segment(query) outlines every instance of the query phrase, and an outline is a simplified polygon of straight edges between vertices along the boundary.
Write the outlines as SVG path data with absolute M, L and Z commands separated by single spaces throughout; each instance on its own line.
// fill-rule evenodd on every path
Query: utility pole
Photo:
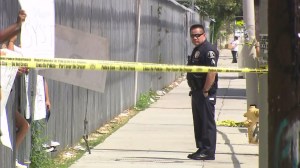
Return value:
M 137 13 L 136 16 L 136 38 L 135 55 L 135 62 L 139 62 L 139 50 L 140 38 L 140 34 L 141 18 L 141 0 L 136 0 Z M 135 91 L 134 96 L 134 104 L 136 104 L 138 100 L 138 74 L 139 74 L 136 70 L 135 73 L 135 88 L 134 93 Z
M 256 42 L 255 35 L 255 23 L 254 4 L 254 0 L 243 0 L 243 16 L 245 23 L 244 41 L 244 45 L 242 50 L 242 54 L 245 67 L 250 68 L 256 68 L 256 61 L 255 40 Z M 250 73 L 246 73 L 246 85 L 247 105 L 247 109 L 252 104 L 258 105 L 258 79 L 257 74 Z
M 268 151 L 269 156 L 268 160 L 269 168 L 300 168 L 300 111 L 300 76 L 299 72 L 300 66 L 300 40 L 299 36 L 300 28 L 300 11 L 299 6 L 300 4 L 298 0 L 273 0 L 268 2 L 268 23 L 269 27 L 268 31 L 269 35 L 269 78 L 268 76 L 269 86 L 268 98 L 269 106 L 268 138 L 269 142 Z
M 260 109 L 259 118 L 260 122 L 259 123 L 259 167 L 262 168 L 268 168 L 268 128 L 269 130 L 268 123 L 268 117 L 269 113 L 268 102 L 268 74 L 261 74 L 259 77 L 259 99 L 258 108 Z M 259 19 L 258 17 L 259 23 L 259 36 L 260 38 L 258 39 L 260 44 L 259 49 L 259 56 L 258 54 L 260 68 L 264 68 L 267 64 L 268 54 L 268 0 L 260 0 L 259 3 L 259 14 L 258 12 Z
M 212 30 L 211 37 L 211 41 L 210 41 L 213 45 L 214 43 L 214 32 L 215 34 L 214 30 L 214 26 L 216 21 L 213 17 L 211 20 L 210 18 L 212 25 Z

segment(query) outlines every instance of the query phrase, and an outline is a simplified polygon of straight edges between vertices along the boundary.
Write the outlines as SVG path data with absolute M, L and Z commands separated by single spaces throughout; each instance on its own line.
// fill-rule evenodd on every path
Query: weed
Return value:
M 48 168 L 53 167 L 54 163 L 53 161 L 48 154 L 43 148 L 43 144 L 47 141 L 47 138 L 43 136 L 43 134 L 45 127 L 45 123 L 42 121 L 33 121 L 31 124 L 31 129 L 32 133 L 31 138 L 32 136 L 32 148 L 30 158 L 31 163 L 30 166 L 32 168 Z
M 143 110 L 149 107 L 151 103 L 151 99 L 155 100 L 156 97 L 156 93 L 151 90 L 148 92 L 140 95 L 139 99 L 136 104 L 135 109 L 138 110 Z

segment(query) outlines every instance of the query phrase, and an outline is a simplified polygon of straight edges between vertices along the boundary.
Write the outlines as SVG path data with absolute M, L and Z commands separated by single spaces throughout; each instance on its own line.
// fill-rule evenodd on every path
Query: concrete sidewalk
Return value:
M 83 167 L 90 168 L 183 168 L 199 168 L 203 167 L 220 168 L 254 168 L 258 167 L 258 145 L 248 144 L 247 132 L 247 128 L 229 127 L 217 126 L 217 139 L 216 160 L 212 161 L 197 161 L 188 159 L 187 155 L 195 151 L 195 147 L 190 97 L 188 96 L 189 88 L 185 79 L 180 85 L 161 98 L 149 108 L 139 113 L 124 126 L 115 132 L 102 143 L 91 150 L 91 154 L 86 153 L 84 156 L 71 166 L 71 168 L 79 168 Z M 238 79 L 236 73 L 220 73 L 218 96 L 216 107 L 216 121 L 229 120 L 242 121 L 246 119 L 243 116 L 246 110 L 246 100 L 245 79 Z M 231 54 L 229 50 L 220 50 L 219 67 L 237 67 L 237 64 L 231 64 Z

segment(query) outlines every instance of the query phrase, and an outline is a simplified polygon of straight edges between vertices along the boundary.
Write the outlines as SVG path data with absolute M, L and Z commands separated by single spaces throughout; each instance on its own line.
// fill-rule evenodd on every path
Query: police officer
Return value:
M 198 149 L 196 152 L 188 155 L 188 158 L 196 160 L 215 160 L 216 138 L 215 108 L 216 98 L 217 85 L 218 77 L 216 72 L 209 72 L 207 73 L 188 73 L 187 76 L 188 83 L 191 89 L 190 94 L 192 102 L 192 108 L 196 146 Z M 188 65 L 201 66 L 217 66 L 217 62 L 219 54 L 217 50 L 206 39 L 205 31 L 203 26 L 199 24 L 195 24 L 190 27 L 190 35 L 192 42 L 195 46 L 191 56 L 188 62 Z

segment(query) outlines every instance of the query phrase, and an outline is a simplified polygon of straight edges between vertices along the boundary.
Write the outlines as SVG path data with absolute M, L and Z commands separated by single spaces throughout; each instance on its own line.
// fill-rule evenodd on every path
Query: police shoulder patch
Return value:
M 208 54 L 208 58 L 213 59 L 214 59 L 216 55 L 214 51 L 209 51 Z
M 215 65 L 216 64 L 214 59 L 212 59 L 211 62 L 212 65 Z

